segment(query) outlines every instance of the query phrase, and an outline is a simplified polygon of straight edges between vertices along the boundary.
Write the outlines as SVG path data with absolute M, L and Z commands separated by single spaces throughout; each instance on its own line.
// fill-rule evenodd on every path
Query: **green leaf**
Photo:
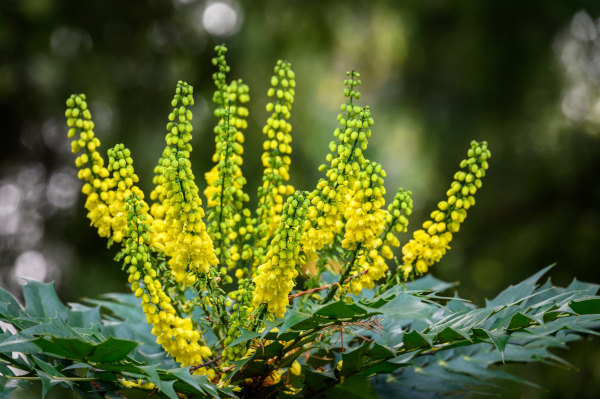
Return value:
M 125 360 L 117 363 L 98 363 L 94 364 L 94 368 L 100 369 L 101 370 L 112 371 L 120 373 L 138 374 L 142 373 L 140 366 Z
M 149 366 L 141 366 L 139 367 L 147 376 L 148 381 L 153 383 L 158 389 L 162 393 L 171 399 L 178 399 L 177 393 L 175 391 L 173 387 L 175 380 L 167 381 L 162 380 L 159 376 L 155 366 L 151 365 Z
M 405 283 L 406 290 L 423 291 L 429 291 L 440 292 L 457 285 L 457 283 L 451 283 L 445 282 L 436 278 L 432 274 L 427 274 L 426 276 L 415 280 L 410 282 Z
M 441 342 L 447 343 L 461 340 L 465 340 L 470 341 L 470 336 L 465 330 L 448 327 L 446 327 L 438 334 L 437 339 Z
M 219 397 L 217 389 L 208 380 L 205 376 L 197 375 L 191 375 L 189 371 L 189 367 L 181 368 L 168 370 L 168 374 L 173 375 L 193 388 L 197 390 L 198 393 L 207 393 L 213 397 Z
M 310 368 L 304 368 L 305 376 L 305 385 L 301 397 L 311 397 L 313 392 L 317 392 L 325 389 L 331 386 L 336 382 L 336 379 L 331 372 L 321 372 L 314 370 Z
M 239 359 L 241 360 L 230 362 L 235 365 L 235 369 L 231 372 L 230 379 L 233 380 L 233 377 L 248 363 L 249 363 L 252 358 L 250 357 L 246 357 L 246 358 Z
M 381 294 L 368 300 L 361 299 L 359 303 L 369 308 L 378 309 L 391 301 L 398 295 L 399 291 L 399 287 L 394 287 L 389 289 Z
M 529 316 L 524 314 L 520 312 L 516 312 L 511 319 L 510 323 L 509 324 L 508 329 L 513 330 L 523 328 L 528 326 L 532 324 L 536 324 L 539 322 L 538 321 Z
M 433 346 L 431 334 L 424 334 L 415 330 L 412 331 L 412 332 L 404 334 L 403 339 L 404 347 L 406 350 L 410 350 L 428 347 L 432 347 Z
M 109 337 L 107 340 L 97 345 L 92 354 L 88 358 L 89 361 L 107 363 L 116 362 L 123 359 L 138 345 L 137 342 Z
M 83 305 L 77 304 L 70 304 L 72 309 L 68 311 L 67 321 L 71 326 L 89 328 L 102 326 L 102 322 L 100 314 L 100 309 L 98 306 L 94 307 L 88 307 Z
M 486 300 L 486 307 L 492 307 L 503 306 L 524 299 L 533 293 L 536 285 L 540 278 L 551 269 L 555 265 L 551 265 L 544 268 L 527 279 L 516 285 L 511 285 L 492 300 Z
M 369 355 L 373 360 L 377 360 L 385 358 L 391 358 L 395 357 L 396 352 L 390 348 L 387 347 L 376 343 L 373 343 L 373 347 L 368 351 Z
M 378 314 L 379 312 L 370 312 L 365 308 L 355 303 L 348 304 L 341 300 L 330 303 L 323 306 L 319 308 L 314 314 L 320 316 L 331 318 L 340 319 L 351 319 L 369 317 L 367 316 Z
M 575 277 L 572 282 L 564 289 L 567 291 L 576 291 L 581 293 L 586 296 L 592 296 L 596 294 L 600 288 L 599 284 L 583 282 L 578 280 Z
M 272 334 L 278 334 L 278 332 L 273 331 L 274 329 L 279 327 L 282 323 L 281 320 L 265 321 L 263 319 L 264 325 L 265 323 L 264 329 L 261 334 L 261 338 L 265 338 L 267 335 Z
M 32 356 L 34 361 L 42 371 L 53 377 L 64 377 L 64 375 L 57 370 L 53 365 L 42 360 L 36 356 Z
M 343 359 L 342 368 L 340 372 L 344 376 L 354 373 L 360 369 L 365 359 L 365 354 L 368 350 L 371 342 L 365 342 L 364 344 L 357 348 L 349 352 L 342 353 L 342 361 Z
M 117 318 L 121 320 L 125 320 L 129 323 L 134 324 L 139 324 L 146 323 L 146 319 L 141 306 L 141 302 L 132 295 L 130 296 L 138 302 L 133 303 L 130 297 L 125 295 L 111 295 L 107 294 L 103 296 L 114 299 L 112 300 L 107 300 L 85 299 L 85 302 L 99 306 L 108 310 Z M 119 302 L 116 300 L 121 300 L 124 302 Z
M 29 280 L 25 286 L 22 287 L 26 305 L 25 310 L 30 316 L 43 317 L 55 317 L 57 316 L 64 320 L 67 318 L 67 308 L 59 299 L 56 293 L 53 282 L 49 283 L 44 283 L 32 280 Z
M 600 314 L 600 298 L 592 298 L 588 299 L 579 301 L 571 301 L 568 306 L 579 315 L 594 314 Z
M 279 328 L 279 336 L 285 332 L 289 329 L 305 321 L 311 317 L 311 315 L 306 313 L 299 312 L 294 310 L 290 310 L 287 314 L 282 325 Z M 299 329 L 307 329 L 305 327 Z
M 82 335 L 75 330 L 61 318 L 55 316 L 46 319 L 41 323 L 26 329 L 22 331 L 23 334 L 32 335 L 52 336 L 66 338 L 75 338 L 83 340 L 87 340 Z
M 492 342 L 500 354 L 503 360 L 504 358 L 504 352 L 508 341 L 510 336 L 504 332 L 496 330 L 495 331 L 491 331 L 484 329 L 477 328 L 472 330 L 476 337 L 483 338 L 489 338 Z
M 18 388 L 26 388 L 29 386 L 29 382 L 21 380 L 14 379 L 10 379 L 0 374 L 0 399 L 10 399 L 13 392 Z
M 25 353 L 36 353 L 40 351 L 40 348 L 36 344 L 32 342 L 31 338 L 24 337 L 18 334 L 12 335 L 8 334 L 4 334 L 0 337 L 10 336 L 7 338 L 1 340 L 0 345 L 0 353 L 20 352 Z
M 269 359 L 280 354 L 284 347 L 282 343 L 278 341 L 274 341 L 270 343 L 263 346 L 259 346 L 252 357 L 255 359 Z
M 23 312 L 21 306 L 15 298 L 7 291 L 0 287 L 0 319 L 3 319 L 9 322 L 13 322 L 15 319 L 23 316 Z
M 36 369 L 36 373 L 40 378 L 42 385 L 42 397 L 45 397 L 50 390 L 55 386 L 60 384 L 61 385 L 65 385 L 68 387 L 72 387 L 74 382 L 62 379 L 58 379 L 42 370 Z
M 33 341 L 38 346 L 46 353 L 51 354 L 70 359 L 81 360 L 91 354 L 95 347 L 94 344 L 75 338 L 58 338 L 60 337 L 44 338 L 40 337 Z
M 241 343 L 249 341 L 256 338 L 260 337 L 261 335 L 260 333 L 251 331 L 241 328 L 240 327 L 241 334 L 238 338 L 228 345 L 227 347 L 232 347 Z
M 343 383 L 337 385 L 327 392 L 326 398 L 337 399 L 341 398 L 348 399 L 377 399 L 379 398 L 373 389 L 370 381 L 361 375 L 353 375 L 355 376 L 348 377 L 344 379 Z

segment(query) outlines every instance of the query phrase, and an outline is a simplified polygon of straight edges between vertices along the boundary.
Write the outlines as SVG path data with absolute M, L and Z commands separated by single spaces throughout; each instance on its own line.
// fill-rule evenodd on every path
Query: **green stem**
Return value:
M 220 237 L 217 243 L 217 247 L 220 249 L 219 256 L 219 263 L 223 265 L 223 255 L 225 250 L 223 247 L 223 236 L 227 232 L 221 231 L 221 226 L 223 214 L 225 190 L 225 185 L 227 166 L 227 162 L 229 158 L 230 136 L 229 138 L 230 120 L 230 108 L 225 107 L 224 91 L 221 88 L 221 94 L 223 101 L 222 105 L 225 110 L 227 116 L 227 120 L 225 124 L 225 152 L 224 150 L 225 155 L 221 170 L 222 172 L 219 211 L 217 222 L 217 226 Z
M 328 292 L 326 296 L 321 302 L 322 305 L 328 302 L 333 298 L 337 291 L 339 287 L 341 287 L 344 282 L 349 275 L 352 269 L 357 258 L 358 253 L 361 248 L 362 243 L 359 243 L 356 250 L 352 251 L 352 258 L 349 263 L 347 267 L 344 271 L 340 276 L 338 283 L 332 286 Z

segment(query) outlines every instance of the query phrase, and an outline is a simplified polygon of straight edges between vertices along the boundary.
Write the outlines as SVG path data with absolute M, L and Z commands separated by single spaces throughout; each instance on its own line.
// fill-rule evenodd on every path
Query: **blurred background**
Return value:
M 163 146 L 166 120 L 177 79 L 186 80 L 195 86 L 193 161 L 200 188 L 214 148 L 212 107 L 211 52 L 215 44 L 226 43 L 232 78 L 242 77 L 250 87 L 251 102 L 244 171 L 249 181 L 247 190 L 253 198 L 260 179 L 261 127 L 266 119 L 266 92 L 276 59 L 290 60 L 296 72 L 297 95 L 292 114 L 293 138 L 292 182 L 297 188 L 312 189 L 318 178 L 317 165 L 324 160 L 343 96 L 344 71 L 355 68 L 363 79 L 361 103 L 371 105 L 375 124 L 368 157 L 382 163 L 387 172 L 388 199 L 399 186 L 413 191 L 415 208 L 410 227 L 417 229 L 444 194 L 472 139 L 487 140 L 493 155 L 488 176 L 464 227 L 453 243 L 453 248 L 432 273 L 447 281 L 460 280 L 459 293 L 479 304 L 550 263 L 558 264 L 550 273 L 555 284 L 568 284 L 572 278 L 600 283 L 596 256 L 600 247 L 600 9 L 599 1 L 509 0 L 500 2 L 448 1 L 335 1 L 151 0 L 141 1 L 89 0 L 1 0 L 0 5 L 0 284 L 17 293 L 24 277 L 55 282 L 63 301 L 74 301 L 109 291 L 126 291 L 126 279 L 104 243 L 88 225 L 64 122 L 64 100 L 72 93 L 86 93 L 104 150 L 122 141 L 130 148 L 144 188 L 149 192 L 153 167 Z M 570 351 L 558 351 L 578 369 L 565 370 L 539 365 L 509 367 L 549 390 L 542 391 L 509 384 L 501 397 L 554 398 L 593 398 L 600 392 L 600 347 L 597 341 L 575 343 Z

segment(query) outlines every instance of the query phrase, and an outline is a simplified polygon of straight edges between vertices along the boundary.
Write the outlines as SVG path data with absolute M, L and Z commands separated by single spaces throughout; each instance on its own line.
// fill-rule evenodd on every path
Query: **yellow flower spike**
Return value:
M 110 186 L 115 188 L 106 192 L 106 201 L 111 217 L 111 221 L 112 237 L 115 242 L 120 242 L 126 235 L 128 229 L 126 220 L 127 216 L 125 209 L 125 199 L 132 193 L 138 196 L 143 200 L 144 195 L 141 189 L 134 184 L 140 180 L 134 171 L 130 150 L 126 148 L 123 144 L 118 144 L 107 151 L 108 157 L 108 170 L 112 177 L 106 180 L 110 182 L 106 187 Z
M 298 260 L 300 240 L 308 206 L 308 200 L 301 194 L 297 192 L 289 197 L 283 209 L 281 221 L 271 243 L 263 264 L 258 267 L 257 275 L 253 280 L 256 287 L 252 303 L 257 308 L 262 304 L 267 304 L 267 312 L 271 314 L 276 318 L 282 318 L 286 311 L 286 307 L 289 303 L 288 296 L 295 284 L 295 278 L 298 274 L 296 266 Z
M 169 115 L 167 127 L 166 146 L 155 170 L 155 180 L 156 187 L 150 197 L 161 203 L 151 205 L 151 213 L 154 218 L 151 231 L 152 246 L 163 251 L 169 258 L 169 265 L 177 282 L 184 285 L 190 285 L 197 281 L 199 275 L 208 273 L 210 267 L 218 264 L 213 245 L 202 219 L 204 213 L 192 170 L 190 159 L 192 133 L 192 112 L 187 108 L 194 104 L 193 88 L 181 80 L 177 85 L 176 93 L 171 103 L 173 110 Z
M 346 87 L 344 95 L 348 98 L 347 103 L 341 105 L 341 111 L 347 114 L 338 114 L 338 121 L 340 125 L 334 132 L 337 142 L 331 142 L 329 146 L 330 152 L 326 157 L 329 167 L 326 173 L 326 178 L 320 179 L 315 190 L 309 194 L 308 198 L 311 204 L 309 208 L 310 221 L 305 228 L 306 231 L 302 241 L 302 248 L 308 261 L 315 260 L 317 251 L 334 242 L 334 237 L 344 229 L 343 216 L 349 201 L 352 197 L 352 191 L 360 170 L 367 162 L 363 154 L 367 147 L 367 142 L 371 134 L 370 128 L 374 122 L 368 107 L 363 108 L 352 104 L 353 100 L 359 98 L 360 94 L 355 87 L 361 84 L 358 72 L 351 71 L 346 74 L 351 78 L 344 81 Z M 319 169 L 327 169 L 324 165 Z
M 247 229 L 252 223 L 244 206 L 249 200 L 249 196 L 242 190 L 246 182 L 241 170 L 244 138 L 243 131 L 247 126 L 248 109 L 243 105 L 249 101 L 248 86 L 240 79 L 226 84 L 226 74 L 230 69 L 226 62 L 225 57 L 226 48 L 222 45 L 215 48 L 217 55 L 212 62 L 218 67 L 218 71 L 212 75 L 216 88 L 213 97 L 213 101 L 217 106 L 214 114 L 219 119 L 215 130 L 216 149 L 212 160 L 217 164 L 206 175 L 207 186 L 204 192 L 207 199 L 208 212 L 208 223 L 207 230 L 215 245 L 217 256 L 221 264 L 225 265 L 230 270 L 234 269 L 239 259 L 248 259 Z M 245 212 L 247 217 L 241 217 Z
M 397 234 L 407 232 L 408 224 L 407 216 L 412 215 L 413 202 L 411 197 L 413 192 L 403 190 L 402 188 L 399 188 L 391 204 L 388 206 L 386 214 L 386 229 L 383 235 L 383 242 L 379 249 L 382 256 L 388 259 L 392 259 L 394 255 L 391 248 L 391 247 L 400 247 L 400 242 L 397 237 Z
M 488 167 L 488 159 L 492 156 L 485 141 L 481 142 L 471 141 L 471 147 L 467 153 L 468 159 L 461 161 L 460 166 L 461 170 L 455 173 L 453 181 L 447 193 L 448 199 L 438 203 L 438 209 L 431 213 L 431 219 L 423 223 L 423 229 L 415 231 L 411 240 L 402 248 L 403 258 L 403 265 L 397 270 L 401 277 L 406 280 L 417 275 L 421 275 L 427 272 L 431 266 L 440 261 L 450 247 L 449 243 L 453 240 L 453 234 L 460 230 L 460 225 L 466 218 L 468 209 L 475 203 L 474 195 L 482 185 L 482 180 Z
M 263 128 L 263 132 L 266 136 L 263 146 L 264 152 L 261 157 L 264 170 L 263 171 L 262 185 L 258 188 L 258 199 L 256 237 L 255 264 L 261 264 L 264 259 L 269 242 L 278 226 L 281 218 L 281 214 L 284 197 L 292 194 L 294 190 L 292 186 L 285 184 L 289 179 L 289 170 L 292 138 L 290 134 L 292 127 L 288 121 L 291 116 L 291 111 L 295 93 L 295 76 L 290 63 L 279 60 L 274 68 L 274 74 L 271 79 L 272 90 L 268 92 L 268 97 L 273 97 L 275 92 L 281 90 L 282 95 L 277 97 L 266 105 L 267 112 L 272 112 Z
M 385 227 L 386 213 L 383 209 L 385 189 L 383 185 L 385 173 L 380 165 L 374 162 L 368 162 L 364 170 L 360 172 L 352 190 L 352 198 L 349 202 L 344 214 L 346 221 L 346 231 L 342 243 L 342 247 L 357 252 L 355 264 L 359 267 L 347 266 L 352 268 L 349 273 L 349 277 L 359 277 L 351 280 L 347 286 L 354 294 L 358 294 L 363 288 L 374 288 L 374 282 L 384 276 L 387 268 L 384 258 L 377 252 L 383 241 L 379 237 L 383 232 Z
M 154 267 L 150 249 L 149 224 L 150 218 L 148 206 L 142 200 L 140 196 L 132 192 L 125 199 L 125 209 L 127 213 L 127 239 L 119 256 L 124 262 L 124 267 L 128 272 L 132 283 L 131 288 L 135 295 L 142 298 L 142 307 L 148 322 L 153 326 L 152 333 L 157 337 L 156 341 L 184 367 L 200 364 L 212 354 L 209 348 L 202 344 L 201 335 L 194 327 L 191 319 L 178 316 L 167 295 L 163 290 Z
M 66 103 L 67 107 L 65 114 L 69 128 L 68 137 L 72 139 L 71 146 L 73 154 L 83 150 L 83 153 L 76 158 L 75 164 L 79 168 L 78 178 L 85 181 L 81 191 L 87 196 L 85 206 L 88 211 L 88 217 L 100 236 L 108 238 L 112 236 L 112 218 L 110 212 L 107 194 L 114 186 L 114 182 L 109 177 L 109 171 L 104 165 L 104 159 L 98 151 L 100 142 L 93 132 L 94 124 L 84 94 L 70 96 Z

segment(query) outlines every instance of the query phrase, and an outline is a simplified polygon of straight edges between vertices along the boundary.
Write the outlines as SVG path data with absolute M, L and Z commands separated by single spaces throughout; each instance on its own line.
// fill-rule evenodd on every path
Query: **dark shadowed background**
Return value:
M 23 277 L 54 281 L 63 300 L 72 301 L 110 291 L 127 291 L 126 278 L 102 239 L 88 226 L 64 123 L 64 101 L 72 92 L 86 92 L 104 150 L 122 141 L 131 149 L 144 188 L 149 191 L 153 166 L 161 152 L 172 92 L 179 78 L 195 86 L 193 163 L 202 190 L 213 147 L 211 59 L 214 44 L 226 43 L 232 78 L 242 77 L 252 90 L 244 170 L 249 182 L 247 191 L 253 195 L 259 182 L 261 135 L 269 76 L 278 57 L 291 61 L 296 72 L 297 96 L 292 113 L 293 137 L 292 181 L 297 188 L 312 189 L 318 178 L 317 165 L 324 160 L 342 99 L 344 71 L 355 68 L 362 73 L 362 103 L 371 105 L 375 124 L 368 155 L 386 168 L 389 199 L 399 186 L 413 190 L 415 209 L 410 230 L 418 227 L 443 196 L 472 139 L 487 140 L 493 154 L 489 173 L 465 224 L 453 243 L 453 249 L 432 271 L 439 279 L 460 280 L 459 293 L 477 303 L 556 261 L 551 277 L 558 284 L 568 284 L 572 278 L 600 283 L 597 261 L 600 237 L 600 5 L 598 1 L 364 1 L 257 1 L 153 0 L 141 1 L 1 0 L 0 5 L 0 113 L 2 144 L 0 148 L 0 284 L 16 292 Z M 499 394 L 503 397 L 554 398 L 594 398 L 600 391 L 600 348 L 597 341 L 575 343 L 570 351 L 558 351 L 580 370 L 561 370 L 541 365 L 508 367 L 547 388 L 548 392 L 514 385 Z

